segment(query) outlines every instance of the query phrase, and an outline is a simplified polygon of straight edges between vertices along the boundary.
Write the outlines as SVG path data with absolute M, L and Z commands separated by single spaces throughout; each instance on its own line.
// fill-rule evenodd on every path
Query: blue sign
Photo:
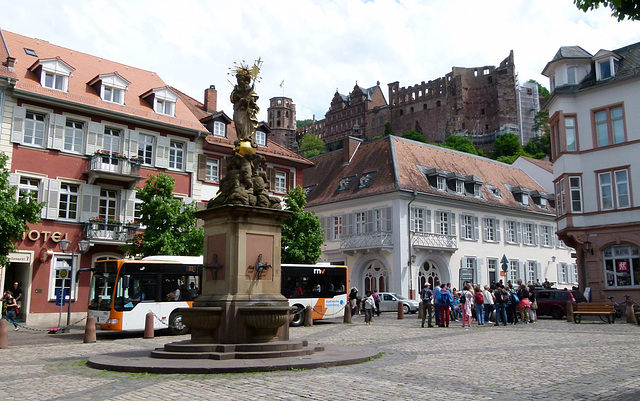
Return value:
M 58 288 L 55 291 L 56 297 L 56 301 L 55 305 L 58 306 L 64 306 L 65 304 L 66 293 L 66 289 L 62 289 Z

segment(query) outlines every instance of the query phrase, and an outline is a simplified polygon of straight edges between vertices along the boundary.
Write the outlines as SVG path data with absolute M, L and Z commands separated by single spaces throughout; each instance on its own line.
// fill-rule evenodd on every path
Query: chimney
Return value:
M 13 69 L 15 65 L 15 61 L 16 59 L 14 57 L 8 56 L 6 61 L 6 65 L 9 69 Z
M 343 164 L 348 165 L 359 146 L 362 141 L 363 140 L 349 136 L 343 139 Z
M 209 89 L 205 89 L 204 99 L 204 103 L 205 111 L 209 113 L 217 112 L 217 91 L 214 85 L 210 85 Z

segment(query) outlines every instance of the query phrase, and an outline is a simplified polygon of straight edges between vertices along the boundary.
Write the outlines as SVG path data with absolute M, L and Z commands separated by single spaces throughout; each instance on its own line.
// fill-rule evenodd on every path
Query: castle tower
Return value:
M 270 99 L 270 105 L 268 109 L 268 122 L 271 129 L 271 140 L 289 149 L 292 149 L 292 145 L 296 138 L 296 109 L 295 105 L 291 99 L 286 97 L 274 97 Z

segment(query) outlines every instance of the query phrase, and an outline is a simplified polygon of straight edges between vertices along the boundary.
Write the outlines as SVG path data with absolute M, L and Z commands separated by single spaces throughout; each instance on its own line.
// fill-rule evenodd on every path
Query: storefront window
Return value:
M 608 288 L 625 287 L 640 286 L 640 257 L 638 248 L 626 245 L 620 245 L 611 247 L 605 250 L 604 255 L 605 275 Z

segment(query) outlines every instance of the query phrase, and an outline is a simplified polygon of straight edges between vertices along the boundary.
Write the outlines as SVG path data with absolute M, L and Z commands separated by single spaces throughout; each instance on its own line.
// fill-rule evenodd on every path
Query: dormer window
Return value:
M 141 95 L 142 98 L 146 100 L 156 113 L 171 116 L 175 116 L 175 108 L 178 97 L 177 94 L 167 87 L 163 87 L 159 88 L 155 88 Z
M 455 181 L 456 189 L 456 193 L 459 194 L 464 195 L 464 184 L 462 181 L 458 180 Z
M 616 53 L 602 49 L 595 54 L 592 59 L 594 61 L 596 72 L 596 79 L 599 81 L 606 80 L 614 77 L 616 73 L 616 62 L 621 58 Z
M 213 128 L 213 132 L 214 136 L 222 137 L 226 137 L 226 126 L 223 122 L 217 121 L 215 121 L 214 124 Z
M 260 146 L 266 146 L 267 140 L 267 136 L 265 132 L 261 131 L 256 131 L 256 143 Z
M 446 182 L 446 178 L 444 177 L 438 176 L 437 179 L 437 190 L 440 191 L 446 191 L 447 187 Z
M 75 69 L 59 58 L 55 58 L 51 59 L 46 59 L 37 61 L 28 69 L 40 76 L 40 82 L 42 86 L 48 88 L 65 92 L 68 92 L 68 81 L 71 74 Z
M 611 63 L 612 59 L 609 59 L 601 61 L 597 62 L 599 75 L 599 80 L 604 80 L 612 77 L 613 75 L 613 69 Z
M 100 74 L 88 83 L 91 86 L 99 93 L 102 100 L 109 102 L 123 105 L 125 102 L 125 91 L 130 84 L 131 83 L 117 73 L 111 73 L 109 74 Z

